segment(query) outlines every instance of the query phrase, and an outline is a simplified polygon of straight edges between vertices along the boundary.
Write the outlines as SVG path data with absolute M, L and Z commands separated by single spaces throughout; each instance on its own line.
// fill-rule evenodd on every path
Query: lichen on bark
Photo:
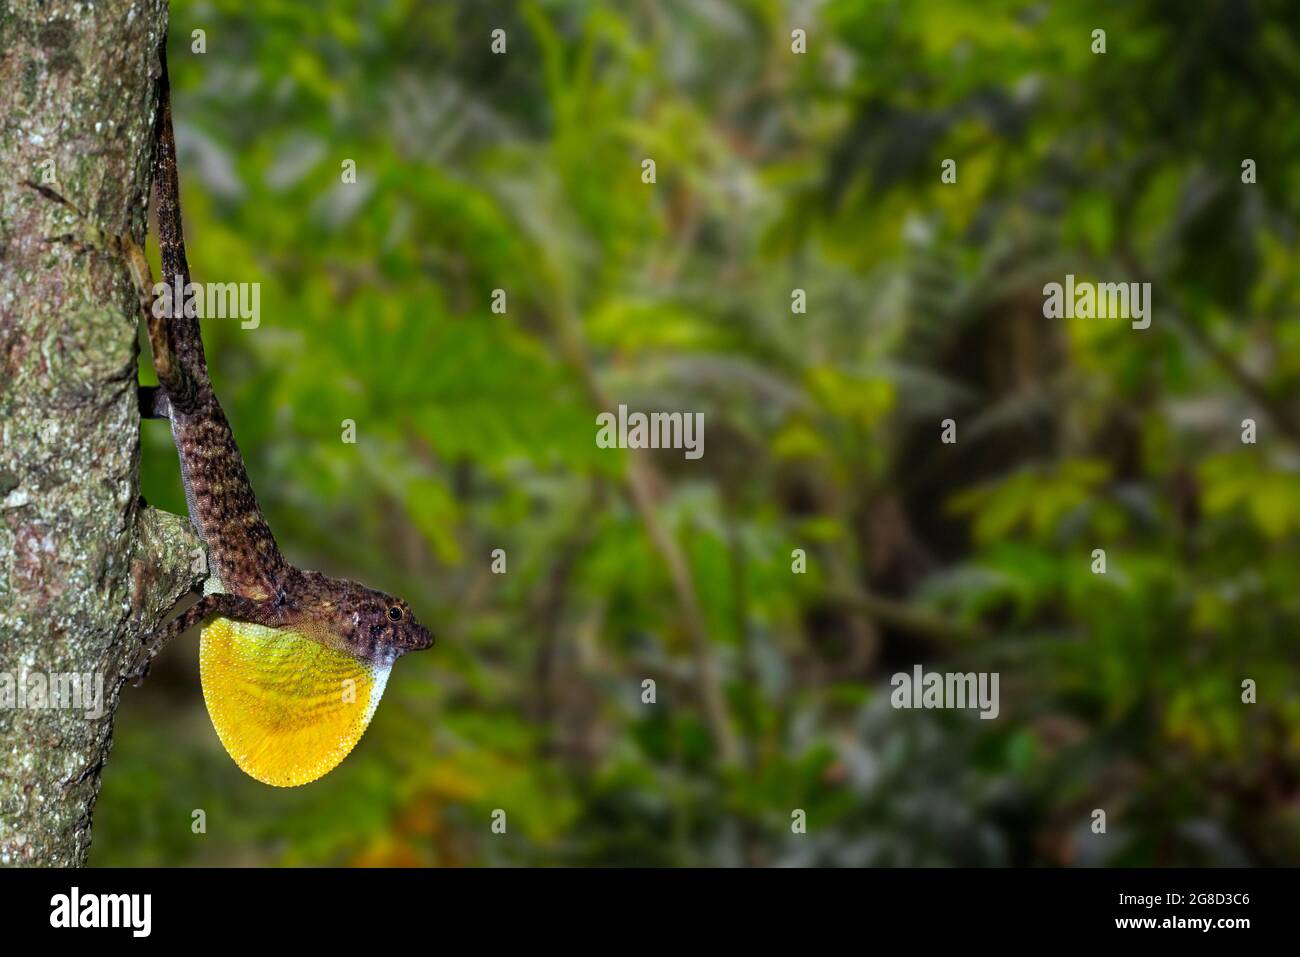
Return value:
M 112 725 L 127 663 L 177 598 L 196 584 L 192 555 L 198 545 L 186 520 L 141 506 L 138 496 L 137 301 L 123 265 L 104 254 L 47 240 L 75 228 L 67 211 L 21 183 L 43 182 L 78 204 L 99 227 L 144 241 L 160 39 L 166 34 L 165 0 L 0 1 L 0 335 L 0 677 L 79 674 L 103 676 L 103 716 L 88 719 L 82 708 L 0 707 L 0 864 L 81 865 L 86 859 L 100 768 L 111 747 Z

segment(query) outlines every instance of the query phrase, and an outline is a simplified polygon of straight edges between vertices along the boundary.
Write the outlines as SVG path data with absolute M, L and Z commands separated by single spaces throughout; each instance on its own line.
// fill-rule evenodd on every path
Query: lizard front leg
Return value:
M 152 661 L 166 644 L 203 620 L 215 616 L 274 627 L 287 623 L 286 608 L 275 600 L 260 601 L 233 594 L 215 593 L 207 595 L 162 626 L 147 640 L 126 677 L 138 686 L 147 674 Z
M 281 624 L 285 618 L 285 608 L 277 601 L 259 601 L 232 594 L 216 593 L 203 597 L 192 606 L 159 628 L 150 638 L 146 639 L 132 666 L 122 677 L 138 686 L 147 674 L 152 660 L 168 642 L 206 618 L 217 616 L 269 625 Z M 105 755 L 101 754 L 98 758 L 67 779 L 63 784 L 64 789 L 82 784 L 102 767 Z
M 174 335 L 170 327 L 171 317 L 166 315 L 167 309 L 158 303 L 150 265 L 142 248 L 128 235 L 111 234 L 95 225 L 78 206 L 52 188 L 24 179 L 23 184 L 38 192 L 47 199 L 62 206 L 72 214 L 81 231 L 46 237 L 46 241 L 67 244 L 79 253 L 98 251 L 123 261 L 126 265 L 138 298 L 140 312 L 147 323 L 155 370 L 166 394 L 168 414 L 172 403 L 183 409 L 193 406 L 198 388 L 187 368 L 178 358 Z M 149 418 L 166 418 L 170 415 L 149 414 Z M 151 404 L 150 413 L 156 413 L 159 407 Z M 176 305 L 184 309 L 184 303 Z

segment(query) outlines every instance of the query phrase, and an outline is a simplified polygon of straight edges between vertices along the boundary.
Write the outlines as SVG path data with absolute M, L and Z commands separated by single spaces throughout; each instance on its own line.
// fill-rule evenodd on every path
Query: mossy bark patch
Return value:
M 156 95 L 157 47 L 166 30 L 165 0 L 110 0 L 94 4 L 21 0 L 0 6 L 0 87 L 8 91 L 0 115 L 0 155 L 5 155 L 7 176 L 0 180 L 0 676 L 18 682 L 75 674 L 103 680 L 102 714 L 91 717 L 84 708 L 32 704 L 0 708 L 0 864 L 81 865 L 89 848 L 91 815 L 126 667 L 135 651 L 179 596 L 193 586 L 192 553 L 197 544 L 186 520 L 141 507 L 138 497 L 139 420 L 136 402 L 136 300 L 122 264 L 103 254 L 47 241 L 74 228 L 69 212 L 22 184 L 25 179 L 48 185 L 75 203 L 106 231 L 144 236 Z

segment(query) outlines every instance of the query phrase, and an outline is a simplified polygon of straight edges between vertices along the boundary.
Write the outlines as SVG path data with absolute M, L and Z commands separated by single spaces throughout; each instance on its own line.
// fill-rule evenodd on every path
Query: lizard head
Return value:
M 394 658 L 407 652 L 428 649 L 434 644 L 434 637 L 415 617 L 410 607 L 404 600 L 351 582 L 355 590 L 346 624 L 350 627 L 344 632 L 355 646 L 364 652 L 380 655 L 391 654 Z
M 434 637 L 416 618 L 407 602 L 399 598 L 348 580 L 336 579 L 314 572 L 305 572 L 311 602 L 328 630 L 342 639 L 343 649 L 359 657 L 388 662 L 407 652 L 428 649 L 434 644 Z

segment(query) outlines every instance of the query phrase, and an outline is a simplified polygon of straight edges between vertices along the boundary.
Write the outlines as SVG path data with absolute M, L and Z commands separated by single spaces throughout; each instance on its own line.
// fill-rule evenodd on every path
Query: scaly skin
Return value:
M 178 451 L 191 520 L 208 547 L 211 580 L 205 597 L 166 626 L 145 656 L 144 667 L 166 640 L 211 615 L 295 631 L 354 657 L 385 666 L 405 652 L 429 648 L 434 640 L 403 600 L 356 583 L 294 568 L 284 559 L 260 510 L 233 433 L 210 383 L 197 317 L 185 314 L 183 302 L 172 302 L 171 316 L 155 317 L 151 281 L 142 292 L 151 344 L 165 402 L 152 401 L 155 414 L 166 405 Z M 163 280 L 184 290 L 190 281 L 183 236 L 169 88 L 164 51 L 154 171 Z M 126 251 L 139 286 L 139 255 Z

